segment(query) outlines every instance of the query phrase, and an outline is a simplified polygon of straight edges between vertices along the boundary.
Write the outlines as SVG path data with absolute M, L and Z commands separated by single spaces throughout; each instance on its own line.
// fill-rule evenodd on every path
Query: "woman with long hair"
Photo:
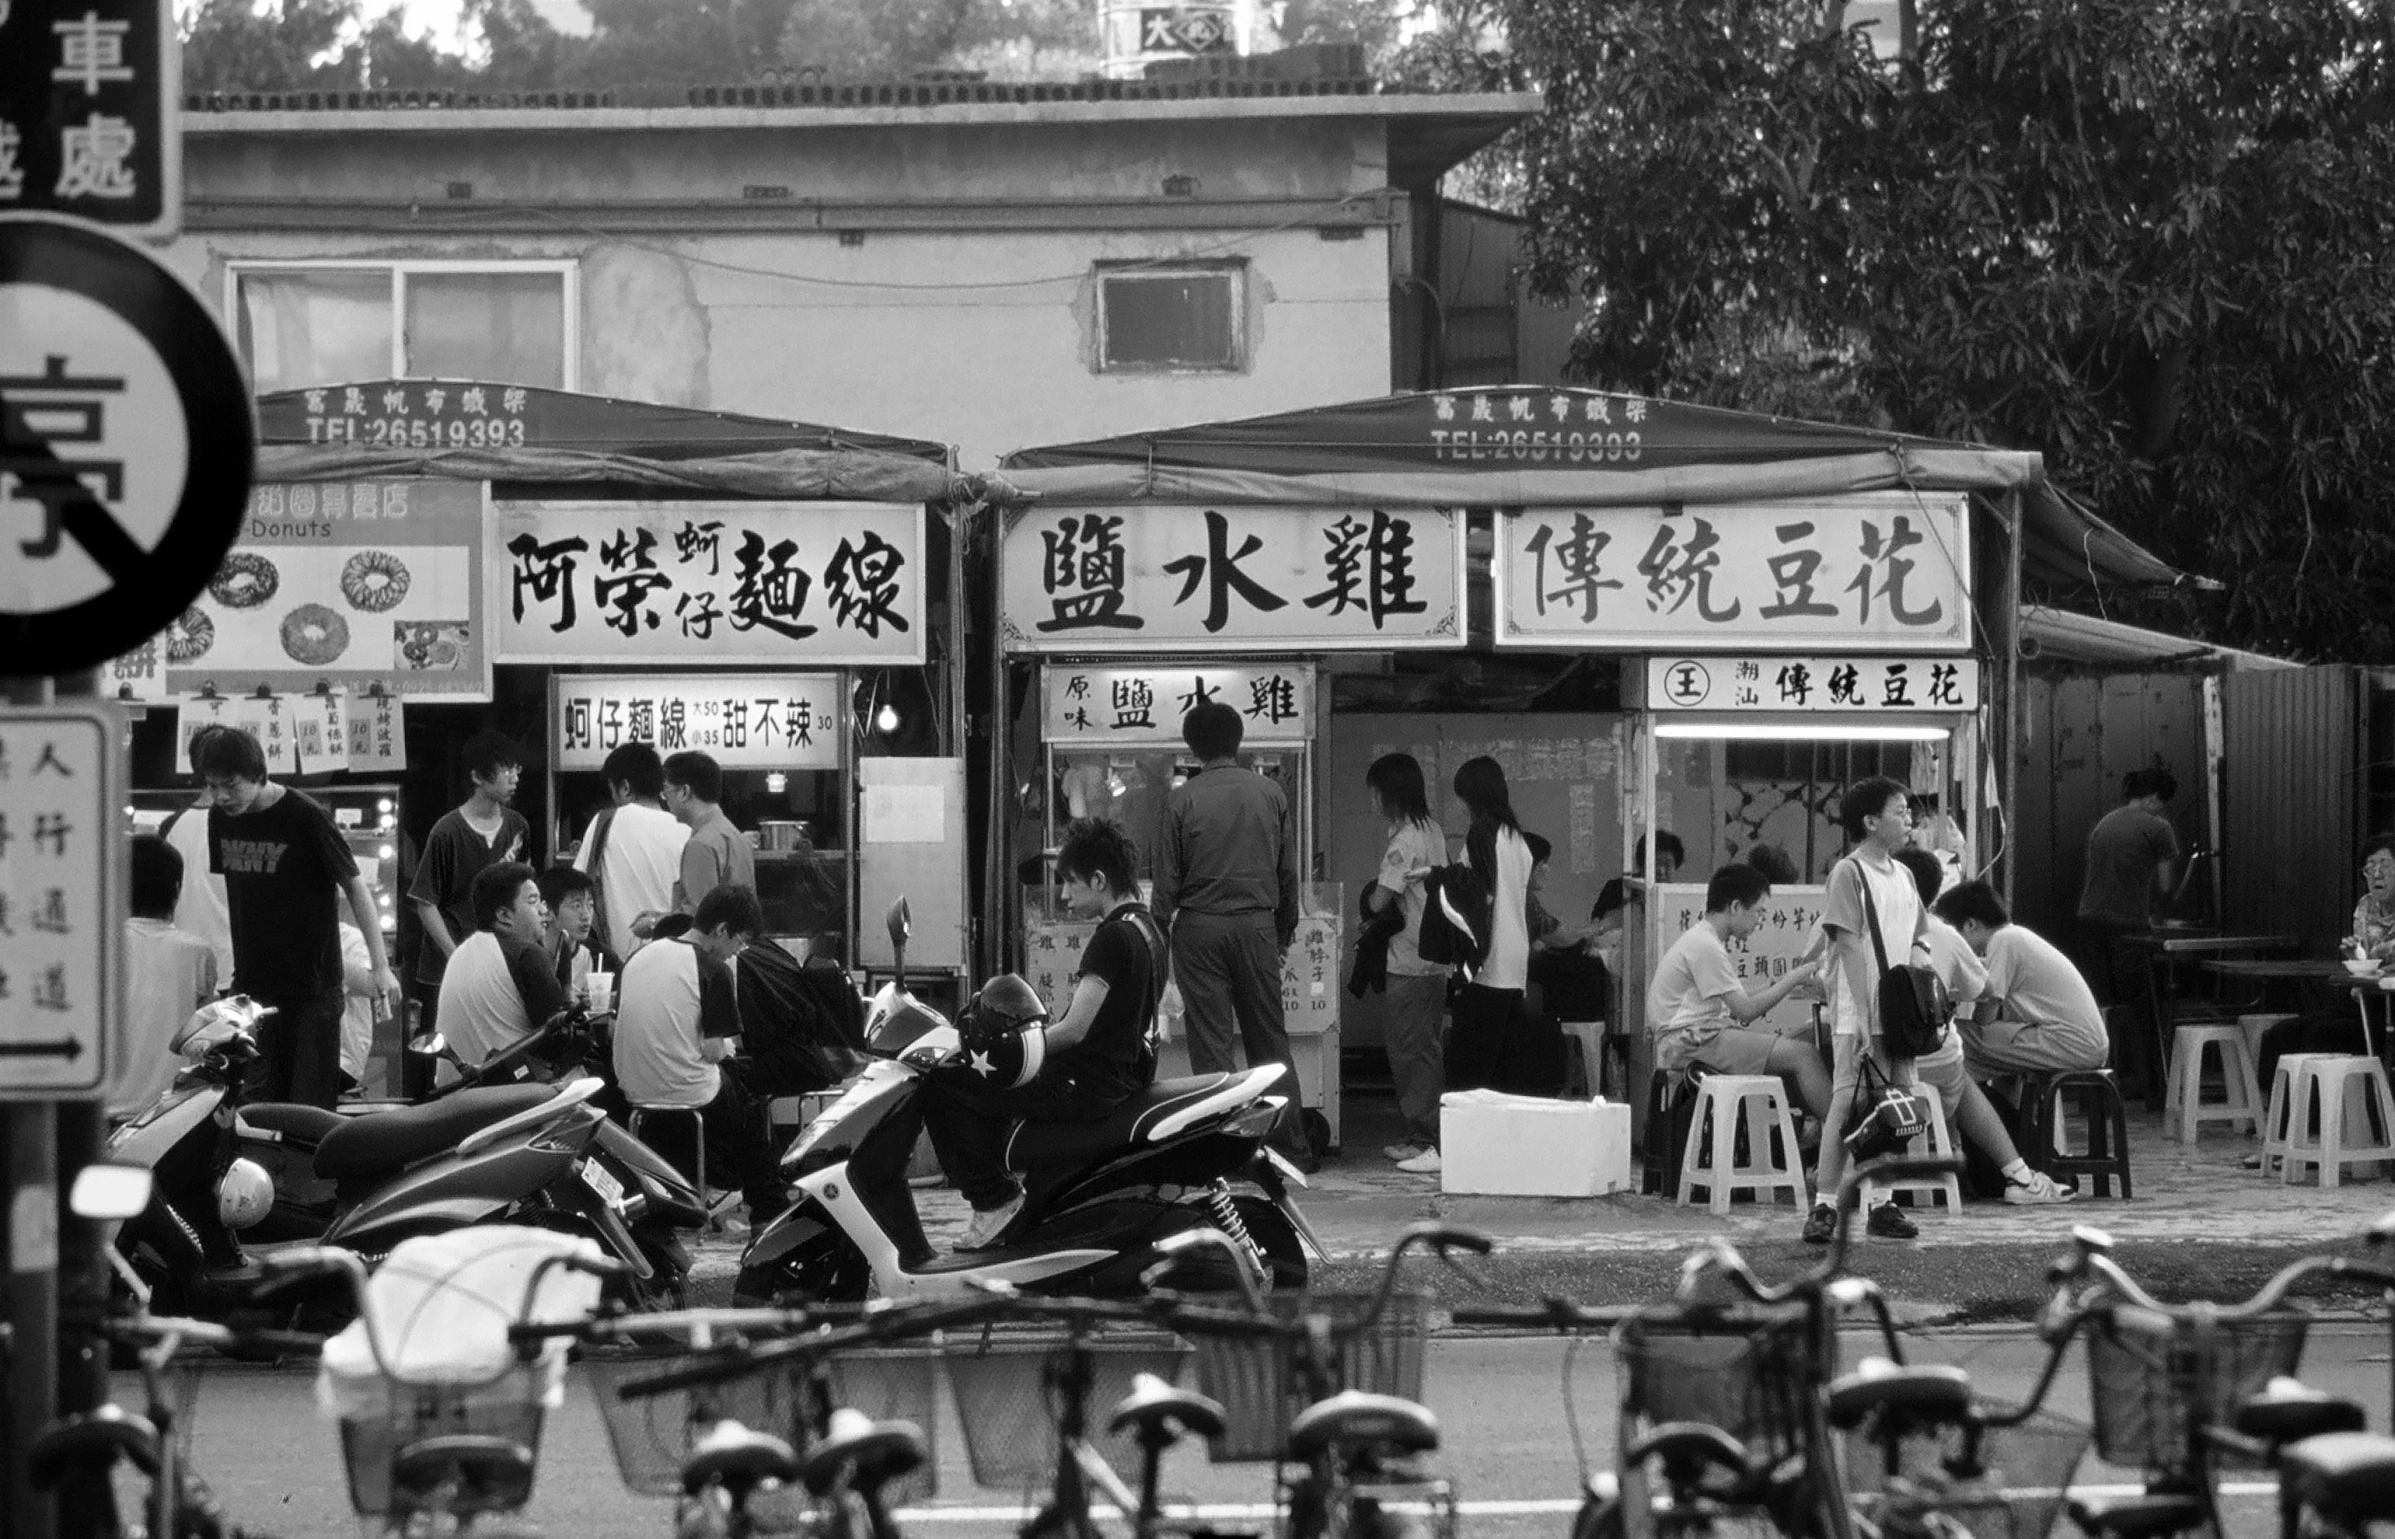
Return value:
M 1496 759 L 1481 755 L 1459 766 L 1452 788 L 1472 817 L 1466 840 L 1466 858 L 1492 897 L 1488 952 L 1474 976 L 1457 991 L 1444 1061 L 1448 1088 L 1524 1089 L 1528 1055 L 1523 1008 L 1530 950 L 1527 904 L 1533 856 L 1512 806 L 1504 771 Z
M 1376 810 L 1388 826 L 1387 843 L 1378 872 L 1363 901 L 1370 914 L 1386 914 L 1394 905 L 1403 923 L 1388 939 L 1385 992 L 1381 1012 L 1386 1048 L 1403 1123 L 1402 1138 L 1382 1151 L 1401 1165 L 1438 1149 L 1440 1099 L 1445 1087 L 1440 1030 L 1445 1008 L 1447 968 L 1421 958 L 1419 943 L 1426 897 L 1425 876 L 1447 862 L 1446 832 L 1430 813 L 1421 765 L 1412 755 L 1400 752 L 1382 755 L 1369 766 L 1365 779 Z

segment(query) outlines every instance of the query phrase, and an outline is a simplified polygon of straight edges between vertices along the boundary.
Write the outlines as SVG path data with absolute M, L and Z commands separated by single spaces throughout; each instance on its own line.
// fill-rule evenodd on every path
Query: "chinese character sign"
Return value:
M 1647 704 L 1660 714 L 1679 710 L 1861 713 L 1918 712 L 1971 713 L 1980 705 L 1980 668 L 1975 657 L 1773 654 L 1747 656 L 1649 657 L 1646 678 Z
M 840 677 L 827 674 L 693 673 L 677 675 L 559 675 L 555 682 L 551 732 L 553 761 L 558 771 L 599 770 L 610 752 L 628 742 L 648 742 L 663 756 L 682 751 L 705 751 L 727 768 L 799 770 L 840 768 L 846 715 Z
M 1134 666 L 1085 667 L 1052 664 L 1043 667 L 1043 741 L 1060 744 L 1087 743 L 1112 746 L 1144 743 L 1179 745 L 1183 718 L 1198 705 L 1220 701 L 1241 712 L 1244 742 L 1282 744 L 1309 741 L 1315 730 L 1315 669 L 1308 663 L 1262 663 L 1226 668 L 1147 663 Z
M 1918 496 L 1900 492 L 1769 503 L 1585 509 L 1531 509 L 1500 518 L 1497 571 L 1499 643 L 1542 646 L 1749 648 L 1826 643 L 1850 650 L 1967 650 L 1970 632 L 1967 502 L 1959 495 Z
M 501 503 L 491 524 L 490 599 L 501 661 L 519 663 L 639 660 L 729 666 L 803 663 L 829 665 L 919 664 L 925 656 L 924 515 L 921 506 L 839 502 L 618 504 Z
M 164 237 L 177 232 L 181 210 L 177 36 L 172 8 L 162 0 L 12 0 L 0 6 L 0 212 L 66 213 L 125 231 Z
M 119 950 L 125 914 L 122 763 L 111 747 L 123 728 L 111 712 L 44 710 L 0 711 L 0 1096 L 67 1095 L 105 1090 L 119 1027 Z
M 1339 1024 L 1343 979 L 1339 972 L 1343 941 L 1343 920 L 1338 914 L 1301 914 L 1295 937 L 1282 958 L 1282 1002 L 1286 1028 L 1292 1035 L 1310 1035 L 1330 1030 Z M 1060 1018 L 1070 1003 L 1088 941 L 1096 929 L 1095 921 L 1034 921 L 1026 924 L 1026 980 L 1047 1004 L 1053 1018 Z
M 1143 506 L 1033 509 L 1015 517 L 1004 538 L 1004 633 L 1010 650 L 1034 652 L 1394 649 L 1458 645 L 1463 630 L 1463 515 L 1455 509 Z
M 1825 900 L 1826 888 L 1814 885 L 1775 885 L 1762 904 L 1762 922 L 1750 936 L 1726 942 L 1734 971 L 1750 988 L 1762 988 L 1786 974 L 1812 945 Z M 1649 954 L 1650 971 L 1677 937 L 1704 920 L 1705 884 L 1663 884 L 1651 891 L 1649 913 L 1656 928 Z M 1800 989 L 1762 1018 L 1762 1029 L 1790 1030 L 1809 1022 L 1818 997 Z
M 253 488 L 238 540 L 202 593 L 154 643 L 163 652 L 169 693 L 308 692 L 320 685 L 362 693 L 373 685 L 397 696 L 487 700 L 490 687 L 486 635 L 481 612 L 485 492 L 483 483 L 428 479 L 268 483 Z

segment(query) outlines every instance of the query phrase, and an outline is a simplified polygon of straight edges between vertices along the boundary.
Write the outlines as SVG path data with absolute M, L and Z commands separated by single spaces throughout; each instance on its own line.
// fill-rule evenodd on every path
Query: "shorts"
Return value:
M 1800 1041 L 1771 1031 L 1739 1027 L 1724 1027 L 1709 1040 L 1686 1055 L 1690 1060 L 1718 1073 L 1733 1075 L 1765 1075 L 1783 1072 L 1789 1066 L 1786 1058 L 1775 1067 L 1774 1055 L 1804 1049 Z

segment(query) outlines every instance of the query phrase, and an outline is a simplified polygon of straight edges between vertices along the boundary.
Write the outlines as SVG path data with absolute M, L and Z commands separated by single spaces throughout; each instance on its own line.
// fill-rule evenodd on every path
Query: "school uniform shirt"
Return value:
M 1873 861 L 1858 855 L 1843 859 L 1833 868 L 1827 886 L 1822 923 L 1827 928 L 1858 940 L 1863 948 L 1865 989 L 1860 1000 L 1849 987 L 1835 947 L 1826 959 L 1825 971 L 1838 972 L 1833 1022 L 1836 1035 L 1865 1035 L 1877 1033 L 1877 981 L 1882 970 L 1866 916 L 1863 894 L 1866 881 L 1877 916 L 1880 936 L 1889 966 L 1903 964 L 1911 955 L 1923 910 L 1917 885 L 1908 871 L 1892 859 Z
M 212 870 L 209 843 L 209 808 L 204 803 L 178 812 L 165 827 L 164 837 L 183 859 L 183 882 L 173 917 L 174 927 L 207 942 L 216 957 L 216 977 L 229 981 L 234 973 L 231 931 L 224 878 Z
M 341 1032 L 341 1069 L 353 1080 L 363 1082 L 365 1065 L 372 1052 L 377 1000 L 369 981 L 361 992 L 360 979 L 370 974 L 371 958 L 362 930 L 346 920 L 339 925 L 345 978 L 345 990 Z
M 476 931 L 457 950 L 443 975 L 436 1016 L 439 1031 L 465 1065 L 475 1066 L 516 1043 L 567 1007 L 546 947 L 489 931 Z
M 1520 990 L 1526 988 L 1530 945 L 1527 908 L 1528 882 L 1534 862 L 1527 842 L 1513 829 L 1500 827 L 1495 830 L 1493 858 L 1491 942 L 1487 957 L 1472 981 L 1489 989 Z
M 287 789 L 272 805 L 237 816 L 217 807 L 208 812 L 210 869 L 224 876 L 235 964 L 231 985 L 234 991 L 269 1001 L 303 1000 L 337 991 L 343 982 L 338 926 L 342 891 L 360 872 L 347 843 L 325 808 L 303 793 Z
M 1397 896 L 1405 927 L 1388 941 L 1387 972 L 1394 976 L 1436 976 L 1450 970 L 1442 964 L 1425 962 L 1420 955 L 1419 944 L 1427 894 L 1421 871 L 1445 866 L 1447 857 L 1445 831 L 1436 824 L 1409 821 L 1391 833 L 1376 880 L 1378 886 Z
M 717 1065 L 725 1040 L 740 1035 L 741 1023 L 733 971 L 678 937 L 646 945 L 626 962 L 618 981 L 617 1013 L 613 1037 L 613 1061 L 620 1089 L 634 1106 L 704 1107 L 713 1101 L 721 1088 L 721 1072 Z
M 1990 939 L 1986 961 L 1987 993 L 2003 1002 L 2002 1018 L 2040 1026 L 2060 1026 L 2100 1044 L 2108 1040 L 2101 1009 L 2087 981 L 2065 953 L 2041 936 L 2015 923 L 1999 928 Z
M 486 868 L 507 861 L 528 861 L 530 827 L 525 817 L 511 808 L 503 809 L 499 827 L 488 841 L 454 807 L 438 819 L 429 834 L 408 895 L 410 903 L 428 903 L 438 909 L 453 941 L 460 945 L 477 932 L 472 901 L 472 882 Z M 441 983 L 447 960 L 437 942 L 428 938 L 420 948 L 416 968 L 417 981 L 427 986 Z
M 125 989 L 126 1033 L 129 1062 L 107 1109 L 112 1119 L 125 1120 L 144 1110 L 171 1086 L 181 1061 L 169 1044 L 195 1011 L 217 992 L 215 952 L 205 941 L 164 920 L 133 918 L 126 920 Z
M 674 909 L 694 915 L 703 899 L 718 885 L 756 886 L 754 854 L 743 834 L 718 807 L 689 827 L 689 836 L 679 856 L 679 875 L 674 891 Z
M 1933 913 L 1925 916 L 1925 941 L 1931 966 L 1947 989 L 1950 1000 L 1958 1011 L 1990 993 L 1990 966 L 1977 955 L 1958 931 Z
M 669 913 L 675 910 L 675 883 L 680 875 L 683 851 L 691 836 L 690 829 L 663 809 L 633 802 L 599 814 L 585 830 L 574 860 L 575 868 L 593 876 L 605 908 L 606 933 L 611 945 L 626 956 L 641 944 L 632 932 L 633 921 L 642 913 Z M 599 816 L 611 819 L 598 871 L 590 869 Z
M 1739 1024 L 1728 1003 L 1745 992 L 1723 941 L 1710 922 L 1700 921 L 1675 940 L 1659 962 L 1647 995 L 1647 1017 L 1659 1068 L 1677 1070 L 1687 1067 L 1723 1030 Z

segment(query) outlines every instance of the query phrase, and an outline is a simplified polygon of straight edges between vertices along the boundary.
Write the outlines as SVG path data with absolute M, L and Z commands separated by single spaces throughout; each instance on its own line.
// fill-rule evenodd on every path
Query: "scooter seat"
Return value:
M 2322 1516 L 2354 1533 L 2374 1524 L 2395 1521 L 2395 1438 L 2363 1432 L 2340 1432 L 2308 1439 L 2283 1450 L 2280 1460 L 2282 1484 Z
M 1302 1463 L 1334 1444 L 1371 1444 L 1392 1448 L 1402 1453 L 1425 1453 L 1439 1448 L 1439 1433 L 1435 1416 L 1423 1406 L 1400 1397 L 1352 1390 L 1341 1392 L 1302 1411 L 1291 1422 L 1287 1445 L 1290 1458 Z
M 35 1489 L 52 1489 L 70 1472 L 104 1473 L 122 1456 L 145 1474 L 154 1474 L 158 1467 L 158 1437 L 151 1421 L 114 1405 L 104 1405 L 94 1411 L 66 1416 L 38 1433 L 27 1453 L 28 1475 Z
M 311 1147 L 320 1144 L 326 1136 L 354 1119 L 315 1106 L 295 1103 L 252 1103 L 241 1106 L 239 1114 L 242 1121 L 259 1131 L 277 1133 L 294 1142 Z
M 342 1119 L 342 1125 L 326 1133 L 316 1149 L 315 1168 L 318 1176 L 335 1180 L 390 1171 L 456 1147 L 468 1134 L 549 1101 L 558 1093 L 553 1086 L 533 1085 L 464 1090 L 438 1101 L 359 1118 Z
M 1006 1169 L 1017 1174 L 1084 1164 L 1121 1148 L 1176 1135 L 1214 1112 L 1232 1110 L 1250 1101 L 1283 1072 L 1277 1065 L 1238 1074 L 1218 1073 L 1159 1081 L 1122 1102 L 1103 1118 L 1086 1122 L 1018 1121 L 1009 1136 L 1005 1158 Z

